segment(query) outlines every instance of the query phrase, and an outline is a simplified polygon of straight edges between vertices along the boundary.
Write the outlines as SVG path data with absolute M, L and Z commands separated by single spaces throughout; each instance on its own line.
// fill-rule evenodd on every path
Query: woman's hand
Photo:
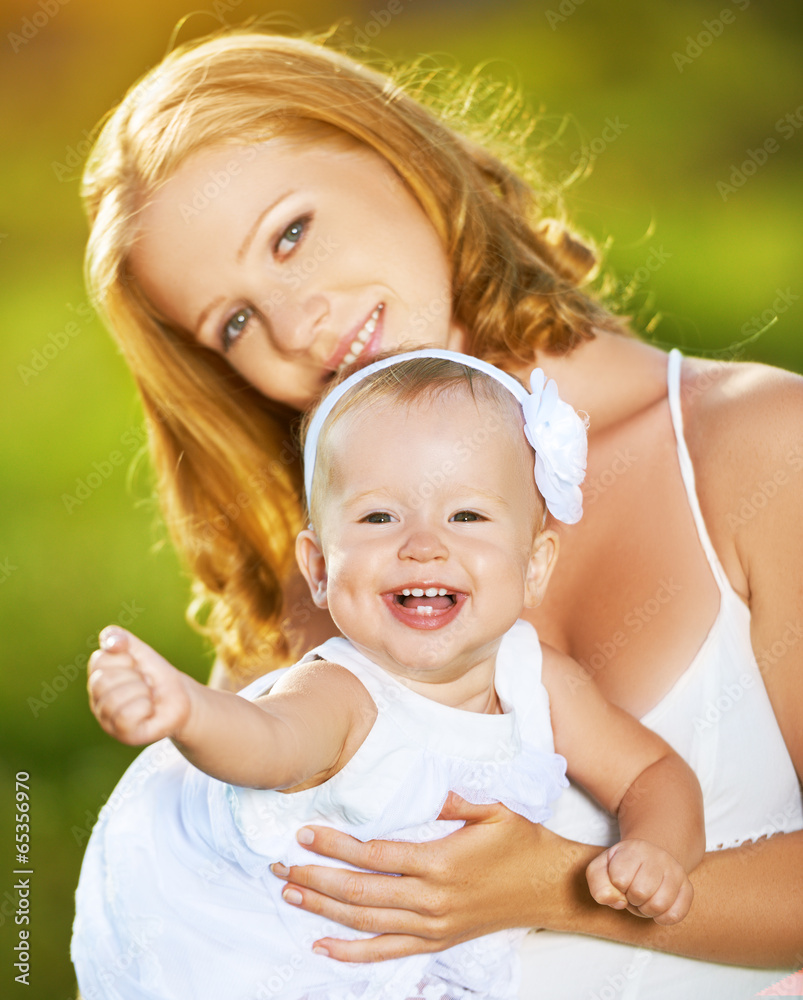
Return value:
M 583 878 L 584 867 L 600 849 L 570 843 L 499 805 L 473 806 L 451 793 L 439 819 L 465 821 L 465 827 L 439 840 L 419 844 L 378 841 L 364 843 L 329 828 L 309 827 L 299 832 L 299 839 L 309 850 L 369 870 L 363 873 L 329 867 L 309 866 L 272 870 L 289 883 L 282 893 L 286 901 L 350 927 L 375 934 L 375 938 L 353 941 L 325 938 L 314 943 L 315 950 L 342 961 L 369 962 L 444 949 L 471 938 L 505 928 L 531 925 L 537 917 L 551 923 L 549 912 L 567 906 L 566 884 Z M 314 837 L 306 844 L 304 834 Z

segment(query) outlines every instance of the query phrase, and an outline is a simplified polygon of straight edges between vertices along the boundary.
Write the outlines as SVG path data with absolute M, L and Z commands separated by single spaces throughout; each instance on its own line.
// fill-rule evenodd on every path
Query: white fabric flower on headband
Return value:
M 547 381 L 543 371 L 539 367 L 531 373 L 531 394 L 521 401 L 525 422 L 525 435 L 536 453 L 535 480 L 550 512 L 557 519 L 568 524 L 576 523 L 582 516 L 582 493 L 580 486 L 585 476 L 587 457 L 587 443 L 586 424 L 574 409 L 559 397 L 556 383 L 552 380 Z
M 555 518 L 569 524 L 578 522 L 582 515 L 582 493 L 580 486 L 585 474 L 587 454 L 586 423 L 569 404 L 560 399 L 555 381 L 547 379 L 540 368 L 531 373 L 531 394 L 514 378 L 507 373 L 480 359 L 439 348 L 425 348 L 387 357 L 362 368 L 337 385 L 325 398 L 313 416 L 307 432 L 304 455 L 305 488 L 308 499 L 311 495 L 318 439 L 324 423 L 342 397 L 367 376 L 405 361 L 420 358 L 438 358 L 455 362 L 488 375 L 509 390 L 522 406 L 525 422 L 525 433 L 536 454 L 534 477 L 549 511 Z

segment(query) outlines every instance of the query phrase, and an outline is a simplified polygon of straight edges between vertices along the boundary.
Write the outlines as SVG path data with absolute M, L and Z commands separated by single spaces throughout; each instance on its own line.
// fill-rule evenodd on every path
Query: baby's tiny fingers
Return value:
M 149 707 L 149 715 L 153 708 L 153 699 L 149 688 L 141 679 L 137 678 L 126 683 L 118 684 L 108 688 L 102 687 L 102 680 L 98 685 L 98 690 L 93 693 L 93 709 L 99 720 L 103 724 L 107 722 L 113 724 L 130 703 L 141 700 L 147 703 Z
M 692 904 L 694 892 L 690 879 L 686 878 L 679 890 L 674 900 L 668 907 L 654 916 L 655 923 L 664 926 L 669 926 L 680 922 L 687 916 Z
M 610 880 L 608 868 L 608 859 L 609 855 L 607 851 L 597 857 L 587 866 L 586 875 L 589 891 L 596 902 L 618 909 L 624 908 L 627 902 L 626 897 Z
M 99 644 L 102 650 L 110 652 L 127 652 L 129 648 L 128 634 L 120 628 L 112 625 L 104 628 L 99 635 Z

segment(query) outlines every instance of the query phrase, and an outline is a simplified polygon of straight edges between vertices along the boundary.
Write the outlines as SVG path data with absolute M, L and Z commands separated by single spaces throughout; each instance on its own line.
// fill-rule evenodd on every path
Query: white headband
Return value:
M 311 493 L 319 436 L 325 422 L 343 396 L 368 376 L 408 360 L 420 358 L 436 358 L 455 362 L 488 375 L 509 390 L 522 405 L 525 435 L 535 452 L 535 482 L 551 514 L 557 519 L 568 524 L 576 523 L 582 516 L 582 492 L 580 487 L 585 475 L 587 451 L 586 425 L 574 409 L 559 397 L 556 382 L 547 379 L 539 367 L 531 373 L 531 393 L 508 374 L 485 361 L 455 352 L 433 348 L 427 348 L 394 355 L 373 363 L 357 371 L 341 383 L 326 397 L 313 416 L 307 433 L 304 452 L 305 488 L 308 501 Z

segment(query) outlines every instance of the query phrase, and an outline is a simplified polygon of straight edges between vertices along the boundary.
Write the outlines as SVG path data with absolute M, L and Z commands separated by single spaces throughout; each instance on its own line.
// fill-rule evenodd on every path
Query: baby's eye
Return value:
M 386 512 L 372 512 L 361 519 L 361 523 L 369 523 L 374 524 L 389 523 L 393 520 L 391 515 Z
M 464 510 L 456 512 L 450 519 L 450 521 L 461 522 L 467 522 L 484 520 L 486 519 L 476 512 L 468 510 Z
M 282 234 L 276 244 L 276 251 L 281 254 L 288 254 L 303 237 L 308 221 L 307 217 L 293 221 Z
M 224 352 L 228 352 L 235 343 L 246 327 L 254 314 L 254 310 L 249 307 L 241 308 L 227 320 L 223 328 L 222 335 L 222 346 Z

